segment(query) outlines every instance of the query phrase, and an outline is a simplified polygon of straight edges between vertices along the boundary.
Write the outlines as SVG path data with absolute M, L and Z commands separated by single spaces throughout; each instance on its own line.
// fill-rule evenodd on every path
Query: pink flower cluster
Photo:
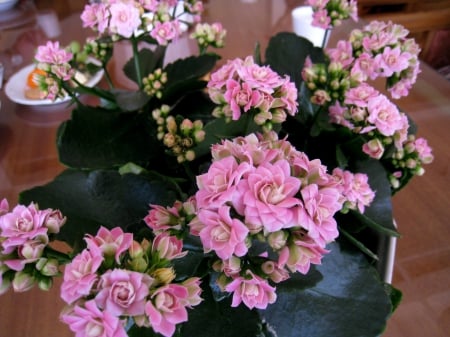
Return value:
M 337 101 L 335 104 L 329 107 L 329 113 L 331 122 L 342 125 L 359 134 L 366 134 L 368 139 L 361 150 L 371 157 L 379 160 L 385 152 L 385 147 L 393 143 L 398 150 L 402 149 L 403 145 L 407 138 L 407 132 L 409 127 L 409 123 L 406 115 L 398 110 L 398 109 L 388 98 L 366 83 L 363 83 L 358 86 L 348 90 L 343 104 Z
M 407 38 L 409 32 L 401 25 L 376 21 L 373 21 L 361 30 L 355 30 L 351 32 L 349 41 L 339 43 L 337 48 L 328 52 L 332 60 L 337 60 L 343 57 L 346 58 L 350 55 L 354 58 L 349 66 L 353 78 L 358 78 L 362 81 L 383 77 L 387 78 L 388 89 L 392 97 L 396 99 L 407 95 L 412 86 L 415 82 L 420 71 L 418 55 L 421 50 L 413 38 Z
M 212 114 L 217 117 L 225 117 L 232 120 L 238 120 L 243 113 L 253 113 L 256 125 L 268 126 L 269 130 L 272 123 L 281 123 L 285 121 L 288 114 L 294 116 L 297 112 L 297 90 L 294 83 L 290 81 L 288 76 L 282 77 L 275 72 L 268 66 L 261 66 L 255 63 L 252 57 L 248 56 L 245 60 L 239 59 L 230 60 L 223 66 L 215 72 L 211 74 L 211 78 L 208 84 L 208 89 L 209 95 L 213 102 L 219 105 Z
M 203 10 L 202 1 L 184 1 L 182 5 L 182 13 L 179 13 L 179 1 L 169 0 L 107 0 L 105 1 L 93 3 L 86 6 L 81 16 L 84 27 L 89 27 L 97 32 L 101 35 L 109 35 L 127 38 L 145 33 L 149 33 L 160 45 L 167 45 L 167 43 L 177 38 L 183 32 L 183 25 L 180 16 L 188 13 L 192 15 L 194 21 L 199 20 L 199 16 Z
M 65 223 L 66 219 L 60 211 L 50 209 L 40 210 L 36 204 L 32 203 L 27 206 L 21 205 L 16 205 L 10 212 L 7 200 L 3 199 L 0 203 L 0 295 L 8 290 L 12 284 L 14 291 L 21 292 L 31 289 L 36 282 L 41 289 L 48 289 L 51 285 L 51 278 L 58 274 L 58 269 L 59 265 L 58 261 L 47 256 L 46 250 L 52 236 L 58 233 L 61 226 Z
M 37 67 L 43 70 L 49 75 L 39 78 L 39 86 L 41 90 L 41 98 L 45 98 L 54 100 L 58 97 L 64 97 L 66 94 L 62 87 L 61 81 L 68 81 L 72 79 L 75 73 L 75 71 L 70 64 L 73 57 L 73 54 L 66 49 L 60 47 L 59 42 L 48 41 L 45 45 L 39 46 L 35 55 L 35 59 L 39 62 Z
M 312 25 L 326 29 L 329 29 L 333 27 L 338 26 L 342 23 L 342 21 L 351 17 L 354 21 L 358 21 L 357 9 L 357 5 L 356 0 L 307 0 L 305 3 L 313 7 L 313 18 Z
M 123 232 L 119 227 L 111 230 L 101 227 L 95 236 L 87 235 L 85 239 L 87 247 L 81 252 L 66 266 L 61 287 L 61 297 L 68 305 L 60 317 L 79 337 L 95 336 L 112 337 L 127 337 L 125 325 L 130 319 L 139 326 L 151 327 L 154 331 L 166 337 L 173 335 L 177 324 L 187 321 L 187 309 L 201 303 L 200 292 L 199 278 L 190 278 L 180 283 L 174 283 L 175 275 L 170 261 L 185 255 L 182 251 L 182 241 L 165 233 L 158 234 L 152 242 L 144 241 L 140 243 L 134 240 L 132 234 Z

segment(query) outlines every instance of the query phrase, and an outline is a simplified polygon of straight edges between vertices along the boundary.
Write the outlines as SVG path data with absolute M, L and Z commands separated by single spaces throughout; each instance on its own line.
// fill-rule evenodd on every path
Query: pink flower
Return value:
M 343 68 L 346 68 L 353 63 L 354 59 L 353 54 L 353 50 L 352 45 L 350 41 L 343 40 L 339 40 L 337 44 L 337 48 L 332 48 L 326 49 L 326 53 L 330 58 L 330 62 L 336 62 L 342 65 Z
M 64 49 L 60 49 L 59 41 L 54 42 L 48 41 L 46 45 L 38 47 L 37 52 L 35 56 L 36 60 L 40 62 L 58 65 L 64 64 L 69 62 L 73 58 L 73 54 L 69 52 Z
M 132 243 L 133 239 L 133 235 L 130 233 L 124 233 L 120 227 L 114 227 L 111 231 L 106 228 L 101 226 L 96 235 L 97 236 L 87 235 L 85 239 L 87 244 L 87 248 L 91 250 L 95 246 L 100 250 L 105 257 L 114 256 L 117 263 L 120 263 L 120 255 L 125 252 L 129 249 Z
M 224 98 L 229 105 L 232 111 L 232 120 L 238 120 L 241 115 L 241 107 L 244 112 L 248 112 L 250 108 L 258 104 L 260 100 L 260 95 L 257 90 L 253 90 L 249 84 L 245 82 L 241 83 L 235 80 L 231 79 L 226 82 L 226 90 L 224 94 Z
M 150 205 L 152 209 L 149 211 L 148 215 L 144 218 L 144 222 L 157 234 L 161 233 L 172 228 L 180 229 L 179 222 L 180 215 L 176 204 L 172 207 L 165 207 L 158 205 Z
M 319 245 L 311 238 L 302 231 L 293 232 L 295 238 L 294 242 L 282 249 L 282 250 L 279 254 L 279 258 L 278 263 L 281 268 L 285 266 L 292 272 L 299 272 L 303 274 L 307 274 L 310 268 L 311 263 L 317 265 L 321 263 L 321 259 L 325 253 L 329 252 Z
M 206 207 L 210 208 L 215 207 L 219 207 L 223 204 L 232 200 L 236 189 L 237 184 L 245 173 L 249 171 L 250 167 L 248 163 L 244 163 L 238 164 L 235 158 L 231 156 L 229 156 L 222 159 L 214 161 L 210 167 L 207 173 L 197 176 L 197 185 L 199 189 L 196 195 L 198 209 Z
M 305 187 L 300 191 L 304 202 L 304 210 L 308 216 L 312 219 L 312 222 L 307 222 L 303 227 L 308 231 L 308 235 L 318 243 L 323 246 L 328 243 L 334 240 L 339 234 L 334 214 L 341 209 L 342 205 L 340 202 L 340 194 L 337 188 L 323 188 L 319 189 L 317 185 L 313 184 Z M 304 218 L 302 214 L 302 209 L 298 208 L 300 219 Z
M 187 254 L 187 251 L 183 252 L 182 250 L 183 246 L 183 241 L 174 236 L 170 235 L 167 233 L 159 233 L 154 239 L 152 245 L 152 251 L 158 253 L 159 258 L 166 259 L 170 260 L 183 257 Z
M 34 239 L 38 237 L 47 236 L 48 228 L 44 226 L 44 222 L 46 216 L 45 212 L 40 212 L 35 204 L 31 203 L 29 206 L 17 205 L 11 212 L 7 213 L 0 217 L 0 226 L 1 234 L 5 239 L 1 244 L 3 248 L 2 254 L 10 254 L 18 247 L 22 245 L 26 242 Z
M 66 324 L 68 324 L 70 329 L 74 332 L 76 337 L 126 337 L 128 336 L 119 318 L 106 311 L 101 311 L 96 305 L 94 300 L 91 300 L 84 303 L 84 306 L 77 305 L 70 311 L 61 316 L 61 320 Z
M 187 321 L 188 317 L 185 305 L 188 301 L 189 295 L 187 288 L 181 285 L 174 284 L 170 284 L 157 289 L 151 296 L 151 300 L 146 303 L 145 309 L 145 313 L 148 317 L 150 324 L 154 331 L 159 333 L 166 337 L 172 336 L 175 331 L 176 324 L 177 324 Z
M 328 12 L 324 9 L 320 9 L 313 13 L 313 16 L 312 25 L 318 27 L 325 29 L 329 28 L 331 23 L 331 20 L 329 16 L 328 17 Z
M 237 256 L 242 256 L 246 254 L 248 249 L 246 245 L 245 241 L 249 232 L 248 228 L 238 219 L 230 217 L 230 206 L 221 206 L 217 211 L 213 211 L 205 209 L 200 209 L 198 216 L 200 220 L 205 226 L 199 233 L 205 252 L 209 252 L 214 250 L 219 257 L 224 260 L 230 258 L 233 254 Z
M 200 278 L 195 277 L 191 277 L 182 282 L 182 285 L 186 288 L 188 292 L 188 297 L 187 295 L 185 306 L 190 307 L 200 304 L 203 299 L 199 296 L 202 292 L 202 290 L 200 286 L 201 281 Z
M 97 306 L 115 316 L 127 315 L 134 316 L 143 315 L 147 296 L 153 280 L 150 276 L 146 274 L 119 269 L 109 270 L 101 276 L 99 287 L 100 290 L 95 299 Z
M 72 262 L 65 267 L 63 282 L 61 286 L 61 297 L 66 303 L 70 304 L 86 295 L 90 294 L 91 290 L 98 278 L 96 273 L 101 265 L 103 260 L 100 250 L 95 245 L 89 250 L 85 249 L 72 260 Z
M 162 23 L 160 22 L 156 22 L 155 25 L 150 34 L 159 44 L 165 46 L 171 41 L 175 39 L 180 35 L 181 31 L 180 25 L 178 21 L 174 20 L 175 21 L 169 21 Z
M 403 120 L 396 106 L 385 96 L 380 94 L 379 96 L 369 99 L 367 107 L 369 114 L 367 121 L 375 125 L 378 131 L 385 136 L 390 136 L 394 135 L 395 131 L 402 129 L 403 125 Z
M 418 138 L 414 141 L 414 145 L 418 155 L 419 159 L 422 163 L 427 164 L 431 163 L 433 161 L 434 157 L 432 153 L 432 149 L 428 144 L 427 140 L 423 138 Z
M 290 176 L 290 164 L 285 160 L 280 160 L 274 164 L 264 163 L 257 167 L 255 171 L 249 174 L 246 180 L 242 181 L 239 185 L 239 190 L 243 197 L 243 203 L 245 206 L 245 215 L 246 223 L 264 227 L 267 231 L 272 232 L 284 228 L 291 227 L 295 225 L 292 221 L 293 216 L 292 212 L 292 208 L 300 202 L 295 196 L 300 187 L 300 179 Z
M 1 216 L 8 212 L 9 210 L 9 206 L 8 202 L 6 198 L 5 198 L 0 201 L 0 216 Z
M 54 234 L 59 233 L 60 229 L 65 223 L 67 219 L 66 218 L 59 210 L 53 210 L 49 209 L 45 211 L 46 215 L 45 221 L 44 222 L 44 226 L 48 228 L 48 233 Z
M 270 286 L 267 281 L 247 270 L 245 277 L 240 276 L 235 278 L 233 281 L 226 286 L 225 291 L 233 293 L 232 303 L 231 306 L 236 307 L 243 302 L 249 309 L 257 308 L 260 309 L 266 309 L 268 305 L 274 303 L 276 300 L 275 288 Z
M 359 107 L 367 107 L 368 101 L 373 98 L 376 98 L 380 93 L 374 88 L 366 83 L 362 83 L 356 87 L 351 88 L 346 92 L 345 97 L 344 104 L 355 105 Z
M 401 52 L 400 47 L 397 47 L 393 49 L 389 47 L 385 47 L 382 54 L 378 54 L 376 57 L 378 60 L 383 76 L 390 77 L 395 73 L 399 73 L 404 70 L 409 66 L 409 60 L 412 55 L 406 52 Z
M 115 33 L 126 38 L 130 38 L 133 34 L 136 29 L 141 25 L 141 21 L 139 9 L 135 6 L 120 2 L 112 3 L 110 7 L 110 11 L 111 15 L 110 20 L 110 24 L 109 28 L 112 33 Z
M 274 89 L 282 85 L 283 79 L 275 72 L 268 66 L 262 66 L 255 64 L 252 57 L 247 57 L 244 62 L 245 66 L 238 67 L 237 72 L 240 77 L 242 81 L 248 84 L 250 88 L 254 89 L 258 89 L 263 92 L 270 94 L 274 93 Z
M 363 152 L 367 154 L 369 156 L 375 159 L 379 159 L 383 156 L 384 152 L 384 146 L 380 140 L 378 138 L 374 138 L 365 143 L 362 148 Z
M 85 6 L 83 11 L 81 15 L 81 19 L 83 23 L 83 27 L 89 27 L 96 30 L 100 33 L 104 33 L 107 27 L 110 14 L 108 10 L 107 11 L 107 6 L 103 3 L 93 3 Z

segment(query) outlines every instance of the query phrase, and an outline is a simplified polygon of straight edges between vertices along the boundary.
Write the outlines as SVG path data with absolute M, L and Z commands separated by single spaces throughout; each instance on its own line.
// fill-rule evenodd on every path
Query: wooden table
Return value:
M 415 337 L 429 336 L 444 337 L 446 328 L 449 332 L 450 312 L 450 251 L 448 243 L 450 236 L 450 181 L 449 177 L 450 111 L 450 83 L 428 66 L 423 65 L 418 81 L 408 97 L 397 102 L 400 108 L 410 114 L 418 124 L 420 136 L 426 137 L 434 150 L 435 162 L 428 166 L 425 176 L 417 178 L 394 198 L 394 214 L 403 237 L 398 241 L 396 265 L 393 284 L 404 291 L 404 301 L 389 323 L 385 336 L 396 337 L 402 336 Z M 7 197 L 13 205 L 20 191 L 50 181 L 65 168 L 58 162 L 55 141 L 56 132 L 60 123 L 70 117 L 70 109 L 63 104 L 47 107 L 32 107 L 19 105 L 9 101 L 2 90 L 0 96 L 2 104 L 0 112 L 0 197 Z M 256 41 L 260 41 L 263 49 L 272 33 L 291 30 L 290 9 L 301 1 L 260 0 L 256 1 L 231 1 L 210 0 L 205 3 L 208 21 L 221 21 L 228 31 L 227 46 L 220 54 L 226 59 L 251 55 Z M 48 294 L 36 289 L 24 294 L 14 294 L 10 292 L 0 297 L 0 337 L 58 337 L 73 336 L 67 327 L 57 320 L 63 304 L 59 297 L 59 281 Z M 81 22 L 77 13 L 62 22 L 65 41 L 69 41 L 87 33 L 79 29 Z M 354 25 L 350 23 L 333 31 L 329 44 L 333 46 L 338 38 L 344 38 Z

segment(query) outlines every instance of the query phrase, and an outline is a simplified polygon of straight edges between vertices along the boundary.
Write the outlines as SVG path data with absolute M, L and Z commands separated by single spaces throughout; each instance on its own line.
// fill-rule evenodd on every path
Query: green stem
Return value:
M 131 39 L 132 46 L 133 52 L 133 57 L 136 74 L 139 88 L 141 89 L 143 88 L 142 77 L 141 72 L 139 59 L 138 40 L 133 36 Z

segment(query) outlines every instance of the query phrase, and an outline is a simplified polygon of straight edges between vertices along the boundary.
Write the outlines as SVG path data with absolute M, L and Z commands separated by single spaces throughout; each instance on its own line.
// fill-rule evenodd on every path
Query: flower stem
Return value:
M 138 52 L 139 54 L 138 45 L 138 39 L 132 37 L 131 40 L 133 52 L 133 58 L 135 67 L 136 75 L 138 83 L 139 88 L 142 89 L 143 87 L 141 71 L 140 66 L 139 57 Z

